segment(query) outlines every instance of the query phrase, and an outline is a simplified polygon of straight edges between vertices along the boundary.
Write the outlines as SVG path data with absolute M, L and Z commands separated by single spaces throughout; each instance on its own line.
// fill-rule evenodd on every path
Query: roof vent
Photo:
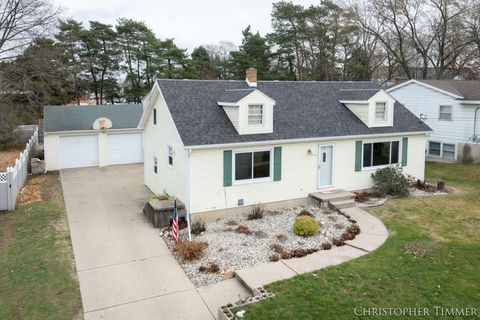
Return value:
M 257 87 L 257 69 L 252 67 L 251 67 L 246 70 L 246 81 L 248 86 L 251 87 Z

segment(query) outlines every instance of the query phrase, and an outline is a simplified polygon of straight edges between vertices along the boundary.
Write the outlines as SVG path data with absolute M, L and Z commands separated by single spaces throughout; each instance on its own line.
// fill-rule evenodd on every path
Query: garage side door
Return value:
M 127 134 L 109 134 L 107 143 L 108 145 L 108 164 L 111 165 L 120 164 L 139 163 L 143 162 L 143 144 L 142 133 L 129 133 Z
M 60 169 L 72 168 L 87 167 L 98 166 L 99 163 L 98 158 L 98 135 L 89 135 L 87 136 L 61 136 L 59 144 L 59 155 Z

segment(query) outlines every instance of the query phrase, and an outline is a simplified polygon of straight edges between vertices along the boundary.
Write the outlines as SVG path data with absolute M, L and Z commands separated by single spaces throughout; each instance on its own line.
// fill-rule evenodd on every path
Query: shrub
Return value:
M 319 226 L 318 222 L 313 218 L 309 216 L 298 216 L 295 220 L 293 227 L 293 230 L 296 235 L 304 236 L 306 237 L 315 235 L 318 232 Z
M 314 215 L 310 212 L 309 211 L 304 209 L 304 210 L 301 211 L 297 216 L 297 217 L 300 216 L 309 216 L 313 218 L 314 218 Z
M 209 245 L 205 242 L 198 242 L 193 240 L 191 241 L 185 240 L 181 240 L 176 244 L 174 248 L 182 258 L 183 259 L 188 261 L 200 259 L 202 256 L 203 258 L 204 251 L 208 246 Z
M 265 212 L 265 211 L 264 207 L 260 204 L 256 204 L 251 207 L 250 213 L 247 214 L 247 219 L 250 220 L 262 219 Z
M 235 230 L 236 233 L 244 234 L 246 235 L 250 235 L 252 233 L 248 227 L 244 225 L 239 225 Z
M 198 235 L 205 231 L 206 231 L 206 225 L 204 221 L 199 219 L 194 221 L 191 226 L 191 233 L 194 235 Z
M 323 244 L 322 242 L 321 249 L 322 250 L 330 250 L 331 248 L 332 247 L 330 242 L 324 242 Z
M 404 174 L 401 167 L 389 167 L 380 169 L 373 173 L 372 177 L 375 183 L 374 188 L 375 193 L 381 196 L 389 195 L 396 196 L 406 196 L 409 194 L 409 190 L 411 183 L 412 179 L 409 175 Z
M 370 195 L 366 192 L 356 192 L 355 195 L 355 201 L 361 203 L 368 201 L 370 199 Z

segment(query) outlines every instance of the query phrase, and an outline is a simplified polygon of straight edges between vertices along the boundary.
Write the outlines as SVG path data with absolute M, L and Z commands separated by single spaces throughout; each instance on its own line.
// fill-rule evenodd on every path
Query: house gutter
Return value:
M 99 129 L 81 130 L 76 130 L 56 131 L 44 132 L 44 136 L 51 135 L 65 135 L 86 134 L 102 133 L 103 132 L 108 133 L 135 132 L 143 132 L 143 129 L 135 128 L 123 128 L 121 129 L 109 129 L 103 130 Z
M 255 146 L 259 146 L 277 144 L 289 144 L 305 142 L 317 142 L 337 140 L 357 139 L 364 138 L 387 137 L 406 135 L 424 135 L 433 132 L 433 129 L 428 131 L 410 132 L 389 133 L 383 134 L 357 135 L 342 136 L 322 137 L 310 138 L 290 139 L 278 140 L 258 141 L 248 142 L 232 143 L 222 144 L 200 145 L 186 146 L 185 148 L 191 152 L 191 150 L 210 149 L 215 149 L 233 147 Z

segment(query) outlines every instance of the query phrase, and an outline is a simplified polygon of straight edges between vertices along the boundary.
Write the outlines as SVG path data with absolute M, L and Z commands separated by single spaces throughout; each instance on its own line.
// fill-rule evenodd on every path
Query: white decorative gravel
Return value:
M 168 246 L 194 285 L 199 287 L 223 280 L 229 271 L 239 270 L 260 263 L 269 261 L 269 257 L 275 254 L 270 245 L 277 243 L 287 250 L 316 248 L 320 250 L 323 243 L 330 242 L 335 238 L 339 238 L 352 224 L 346 217 L 336 212 L 326 213 L 320 208 L 312 206 L 302 206 L 292 209 L 285 209 L 266 213 L 262 219 L 254 220 L 247 220 L 246 215 L 232 218 L 225 218 L 206 224 L 207 230 L 203 234 L 192 237 L 196 241 L 202 241 L 208 243 L 208 247 L 205 251 L 205 255 L 200 260 L 192 261 L 183 261 L 173 249 L 173 243 L 168 232 L 162 233 Z M 311 212 L 320 224 L 319 232 L 316 236 L 308 237 L 295 236 L 292 229 L 294 221 L 298 213 L 305 209 Z M 248 227 L 252 232 L 261 231 L 265 232 L 263 236 L 239 234 L 234 231 L 239 224 Z M 198 272 L 199 266 L 208 266 L 209 263 L 216 263 L 220 268 L 220 272 L 212 274 Z M 286 235 L 286 240 L 282 241 L 277 239 L 277 235 Z M 238 225 L 227 225 L 227 221 L 235 220 Z M 185 228 L 182 234 L 185 238 Z

